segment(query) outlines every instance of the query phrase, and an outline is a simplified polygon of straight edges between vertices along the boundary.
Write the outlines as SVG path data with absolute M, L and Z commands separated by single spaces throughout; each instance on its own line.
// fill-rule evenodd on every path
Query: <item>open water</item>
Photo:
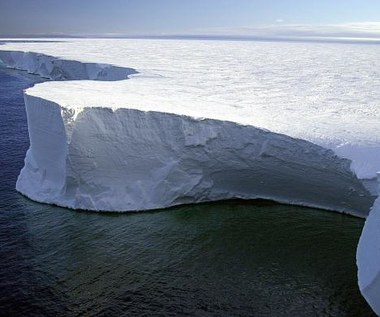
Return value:
M 22 90 L 41 80 L 24 72 L 0 69 L 0 316 L 293 316 L 343 316 L 362 317 L 374 315 L 360 294 L 357 285 L 355 257 L 356 247 L 364 221 L 353 217 L 314 209 L 288 206 L 262 201 L 250 202 L 234 201 L 177 207 L 162 211 L 125 214 L 115 214 L 80 212 L 32 202 L 15 192 L 15 183 L 29 144 Z

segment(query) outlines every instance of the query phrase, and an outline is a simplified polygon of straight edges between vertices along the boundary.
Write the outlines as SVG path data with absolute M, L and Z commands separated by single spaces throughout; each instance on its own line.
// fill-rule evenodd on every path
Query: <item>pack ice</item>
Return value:
M 58 42 L 29 42 L 9 43 L 0 47 L 0 64 L 64 82 L 51 81 L 36 85 L 24 92 L 30 140 L 30 147 L 16 185 L 18 191 L 34 200 L 72 208 L 102 211 L 133 211 L 161 208 L 181 204 L 235 198 L 265 198 L 285 203 L 323 208 L 366 217 L 377 194 L 372 182 L 380 168 L 380 113 L 378 105 L 380 98 L 380 63 L 377 46 L 328 44 L 185 41 L 119 40 L 62 40 Z M 380 253 L 379 199 L 367 219 L 358 249 L 359 285 L 364 296 L 375 311 L 380 314 Z

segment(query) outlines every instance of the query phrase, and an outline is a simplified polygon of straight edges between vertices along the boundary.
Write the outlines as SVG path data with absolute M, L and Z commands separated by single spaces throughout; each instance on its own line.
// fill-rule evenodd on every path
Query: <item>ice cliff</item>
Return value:
M 251 199 L 264 198 L 286 203 L 316 207 L 344 212 L 365 217 L 374 199 L 350 170 L 350 161 L 338 157 L 331 151 L 309 142 L 243 124 L 210 118 L 193 117 L 180 112 L 164 112 L 141 108 L 120 100 L 94 104 L 81 103 L 70 105 L 60 96 L 55 83 L 51 82 L 36 86 L 24 92 L 30 139 L 30 146 L 25 159 L 25 165 L 17 181 L 17 190 L 34 200 L 72 208 L 111 211 L 127 211 L 163 208 L 179 204 L 235 198 Z M 4 64 L 55 79 L 116 78 L 120 75 L 125 76 L 133 71 L 105 65 L 87 64 L 66 60 L 58 60 L 41 54 L 3 51 L 0 56 Z M 80 89 L 72 95 L 87 94 Z M 67 94 L 70 90 L 58 88 Z
M 100 80 L 109 81 L 126 79 L 129 75 L 137 73 L 134 69 L 99 63 L 87 63 L 71 60 L 60 59 L 52 56 L 32 52 L 12 51 L 0 50 L 0 63 L 7 67 L 27 71 L 30 73 L 38 75 L 42 77 L 54 80 Z
M 358 278 L 360 290 L 373 310 L 380 316 L 380 198 L 377 198 L 366 220 L 358 246 L 357 253 Z M 378 173 L 379 189 L 378 188 L 380 194 L 380 173 Z
M 180 204 L 235 198 L 251 199 L 263 198 L 285 203 L 315 207 L 339 211 L 366 218 L 374 200 L 374 192 L 370 192 L 369 180 L 379 168 L 378 109 L 376 105 L 361 107 L 349 107 L 341 100 L 329 95 L 332 86 L 337 90 L 343 79 L 336 73 L 319 83 L 318 90 L 327 82 L 325 91 L 312 91 L 311 97 L 305 97 L 303 83 L 314 77 L 297 78 L 299 72 L 287 69 L 289 77 L 297 84 L 284 87 L 302 87 L 294 95 L 301 97 L 307 108 L 297 109 L 303 104 L 294 99 L 295 106 L 288 102 L 283 106 L 275 99 L 275 107 L 271 106 L 269 98 L 259 82 L 247 89 L 225 92 L 230 74 L 221 76 L 217 86 L 212 79 L 192 84 L 200 76 L 192 78 L 192 72 L 209 66 L 209 53 L 205 61 L 184 70 L 185 77 L 177 78 L 178 71 L 170 69 L 163 75 L 152 72 L 144 72 L 131 80 L 121 80 L 137 73 L 134 69 L 102 63 L 81 62 L 74 59 L 56 58 L 48 54 L 18 51 L 13 49 L 9 51 L 0 50 L 0 65 L 23 70 L 54 80 L 78 80 L 82 81 L 49 82 L 37 85 L 24 92 L 30 140 L 30 147 L 16 185 L 17 190 L 34 200 L 77 209 L 112 211 L 133 211 L 162 208 Z M 380 224 L 380 203 L 377 199 L 367 220 L 359 243 L 357 256 L 359 284 L 361 291 L 375 312 L 380 315 Z M 367 89 L 364 80 L 362 88 L 350 77 L 341 88 L 340 96 L 349 96 L 348 89 Z M 241 96 L 252 91 L 258 99 L 255 105 L 247 104 Z M 171 54 L 158 57 L 165 67 L 173 63 Z M 281 80 L 271 96 L 282 96 Z M 86 43 L 80 50 L 89 50 L 87 56 L 93 56 L 92 48 Z M 216 62 L 216 72 L 208 72 L 216 77 L 223 59 Z M 55 52 L 57 48 L 50 45 L 41 50 Z M 315 106 L 317 97 L 325 94 L 325 98 Z M 155 50 L 151 46 L 149 51 L 155 54 L 166 50 Z M 237 85 L 247 86 L 247 78 Z M 329 74 L 330 68 L 325 72 L 318 70 L 318 74 Z M 321 62 L 318 67 L 325 67 L 329 62 Z M 22 49 L 24 44 L 19 44 L 14 46 Z M 371 69 L 364 76 L 370 78 Z M 228 97 L 218 99 L 222 93 Z M 274 51 L 270 50 L 260 60 Z M 114 57 L 123 55 L 116 51 Z M 242 64 L 244 71 L 250 68 Z M 190 78 L 190 84 L 183 78 Z M 112 46 L 106 45 L 107 52 Z
M 132 75 L 133 79 L 108 82 L 91 81 L 61 82 L 51 95 L 45 93 L 43 97 L 58 103 L 81 106 L 133 107 L 137 109 L 187 115 L 191 117 L 203 117 L 253 126 L 308 141 L 334 151 L 338 156 L 352 160 L 351 168 L 359 179 L 372 179 L 380 169 L 380 161 L 376 159 L 380 154 L 380 114 L 378 104 L 380 97 L 380 85 L 378 47 L 371 45 L 349 45 L 293 43 L 206 41 L 107 39 L 85 39 L 53 40 L 46 41 L 13 41 L 1 46 L 1 50 L 27 53 L 14 53 L 9 63 L 28 70 L 28 65 L 34 65 L 35 53 L 27 52 L 37 52 L 40 60 L 47 59 L 66 64 L 55 69 L 54 73 L 72 73 L 62 78 L 77 79 L 94 78 L 98 76 L 78 76 L 79 71 L 72 72 L 67 69 L 82 69 L 82 65 L 91 64 L 95 67 L 111 65 L 124 69 L 132 67 L 139 72 Z M 46 67 L 50 72 L 54 68 L 49 62 Z M 55 97 L 65 94 L 62 98 Z M 29 68 L 33 73 L 35 68 Z
M 25 100 L 31 145 L 25 160 L 25 166 L 18 179 L 17 190 L 35 200 L 75 208 L 95 210 L 122 211 L 160 208 L 185 203 L 234 198 L 267 198 L 282 202 L 337 210 L 365 217 L 373 199 L 349 169 L 349 161 L 338 157 L 332 152 L 309 142 L 256 128 L 237 121 L 231 122 L 219 117 L 198 118 L 190 113 L 174 109 L 162 109 L 157 105 L 148 109 L 136 104 L 136 100 L 115 100 L 110 97 L 115 90 L 121 89 L 115 82 L 106 93 L 99 88 L 94 92 L 84 88 L 57 86 L 53 83 L 46 83 L 30 89 L 25 93 Z M 56 80 L 75 79 L 93 79 L 110 80 L 123 79 L 136 72 L 132 69 L 103 64 L 78 62 L 71 60 L 58 59 L 48 55 L 16 51 L 0 51 L 0 59 L 6 66 L 23 70 Z M 132 86 L 131 90 L 141 90 L 138 86 Z M 96 101 L 92 100 L 89 94 L 95 95 Z M 86 102 L 78 99 L 84 95 Z M 71 91 L 74 98 L 67 98 Z
M 25 92 L 25 99 L 31 144 L 26 156 L 25 164 L 17 183 L 17 190 L 35 200 L 80 209 L 119 211 L 155 209 L 180 204 L 234 198 L 266 198 L 286 203 L 318 207 L 365 216 L 372 203 L 371 197 L 349 169 L 349 161 L 339 158 L 332 152 L 309 142 L 234 123 L 209 119 L 200 120 L 185 116 L 164 113 L 123 108 L 113 110 L 106 107 L 83 108 L 78 115 L 75 110 L 41 98 L 33 94 L 33 88 Z

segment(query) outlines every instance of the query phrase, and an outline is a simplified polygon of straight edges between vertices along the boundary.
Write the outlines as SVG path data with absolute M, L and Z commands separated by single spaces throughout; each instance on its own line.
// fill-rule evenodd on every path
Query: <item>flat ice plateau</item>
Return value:
M 374 65 L 368 65 L 366 58 L 376 63 L 377 46 L 368 45 L 365 55 L 361 46 L 324 44 L 151 40 L 71 40 L 55 42 L 15 42 L 0 46 L 0 59 L 5 66 L 21 69 L 57 80 L 36 85 L 24 92 L 31 145 L 17 183 L 17 190 L 35 200 L 80 209 L 116 211 L 155 209 L 184 203 L 233 198 L 266 198 L 287 203 L 317 207 L 366 216 L 374 198 L 358 179 L 372 179 L 380 168 L 379 162 L 375 158 L 380 152 L 379 110 L 375 101 L 380 89 L 374 90 L 380 83 Z
M 377 195 L 376 190 L 368 186 L 380 169 L 380 62 L 378 45 L 207 41 L 155 40 L 70 40 L 54 42 L 15 42 L 0 46 L 0 64 L 23 70 L 56 80 L 36 85 L 24 92 L 30 140 L 30 147 L 16 185 L 17 190 L 34 200 L 79 209 L 114 211 L 126 211 L 162 208 L 179 204 L 234 198 L 265 198 L 287 203 L 323 208 L 366 217 Z M 373 309 L 380 315 L 380 228 L 379 223 L 380 207 L 378 198 L 366 222 L 357 253 L 359 288 Z

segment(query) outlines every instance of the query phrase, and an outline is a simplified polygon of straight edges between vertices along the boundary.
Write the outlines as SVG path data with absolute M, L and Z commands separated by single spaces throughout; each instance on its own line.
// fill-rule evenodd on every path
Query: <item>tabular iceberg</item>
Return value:
M 366 217 L 374 198 L 350 170 L 350 161 L 336 156 L 334 152 L 307 141 L 261 129 L 245 123 L 242 115 L 234 117 L 229 109 L 223 109 L 223 105 L 208 105 L 203 112 L 188 105 L 173 107 L 165 101 L 146 99 L 144 86 L 153 87 L 148 78 L 114 82 L 88 82 L 83 79 L 122 79 L 137 72 L 130 68 L 58 59 L 42 54 L 5 51 L 0 51 L 0 58 L 5 65 L 35 73 L 54 79 L 82 79 L 78 82 L 47 82 L 28 89 L 24 94 L 30 138 L 30 146 L 16 186 L 17 190 L 34 200 L 77 209 L 112 211 L 130 211 L 163 208 L 179 204 L 234 198 L 264 198 L 286 203 L 317 207 Z M 181 95 L 178 91 L 178 103 L 181 103 Z
M 59 64 L 65 61 L 65 76 L 59 75 L 53 78 L 79 79 L 98 78 L 81 74 L 81 65 L 92 64 L 97 69 L 112 64 L 113 74 L 116 67 L 127 69 L 131 66 L 138 71 L 130 82 L 122 80 L 109 83 L 78 82 L 74 85 L 62 84 L 61 93 L 73 96 L 64 100 L 70 104 L 83 104 L 81 94 L 71 94 L 72 86 L 80 87 L 82 93 L 88 91 L 86 97 L 91 103 L 103 106 L 122 105 L 121 98 L 128 107 L 174 113 L 180 113 L 195 117 L 204 117 L 250 125 L 293 137 L 303 139 L 334 151 L 337 155 L 351 160 L 354 173 L 361 179 L 373 179 L 380 168 L 380 161 L 376 159 L 380 154 L 380 114 L 377 102 L 380 98 L 380 78 L 377 71 L 380 67 L 377 47 L 373 45 L 326 44 L 250 42 L 147 40 L 62 39 L 54 42 L 20 41 L 1 45 L 1 50 L 24 52 L 38 52 L 41 60 L 45 59 Z M 34 54 L 18 54 L 12 63 L 23 67 L 35 64 L 26 56 Z M 48 72 L 54 68 L 49 62 L 46 66 Z M 62 70 L 57 69 L 53 73 L 62 74 Z M 79 71 L 73 71 L 74 64 Z
M 119 211 L 152 209 L 172 206 L 178 204 L 234 198 L 267 198 L 282 202 L 330 209 L 365 216 L 372 203 L 372 198 L 350 170 L 349 161 L 338 157 L 332 152 L 312 143 L 248 126 L 244 126 L 231 122 L 208 119 L 199 120 L 181 115 L 122 108 L 115 110 L 105 107 L 86 107 L 80 111 L 40 98 L 38 93 L 34 94 L 37 86 L 25 92 L 25 97 L 31 146 L 26 155 L 25 164 L 17 183 L 17 190 L 35 200 L 80 209 Z
M 318 70 L 329 65 L 323 47 L 318 53 L 321 61 L 312 77 L 299 77 L 299 70 L 285 68 L 299 95 L 308 100 L 304 109 L 298 109 L 301 100 L 290 96 L 291 101 L 281 105 L 289 85 L 283 86 L 281 78 L 268 77 L 277 82 L 269 99 L 260 81 L 250 85 L 247 79 L 257 76 L 267 80 L 267 72 L 260 69 L 262 62 L 253 69 L 236 60 L 234 65 L 242 70 L 243 80 L 218 69 L 226 60 L 227 54 L 214 55 L 217 59 L 215 65 L 209 65 L 209 54 L 201 53 L 198 61 L 182 71 L 183 76 L 178 78 L 179 68 L 171 68 L 173 53 L 178 54 L 178 48 L 166 43 L 171 49 L 163 53 L 155 62 L 162 63 L 161 74 L 135 54 L 129 57 L 140 66 L 135 69 L 96 62 L 81 62 L 72 50 L 58 60 L 51 55 L 64 55 L 58 48 L 70 48 L 70 43 L 66 42 L 56 46 L 33 44 L 34 49 L 43 53 L 23 52 L 30 44 L 13 44 L 10 51 L 0 50 L 0 64 L 27 71 L 55 80 L 82 80 L 38 84 L 24 92 L 30 140 L 30 147 L 16 185 L 17 190 L 34 200 L 72 208 L 102 211 L 133 211 L 162 208 L 180 204 L 235 198 L 264 198 L 286 203 L 316 207 L 344 212 L 365 218 L 376 196 L 367 183 L 380 168 L 379 110 L 375 104 L 355 107 L 359 99 L 348 88 L 361 92 L 367 89 L 367 79 L 371 77 L 372 67 L 367 67 L 363 78 L 358 84 L 352 74 L 357 74 L 355 67 L 345 80 L 339 72 L 330 74 L 331 69 Z M 379 199 L 377 199 L 368 218 L 359 244 L 357 256 L 360 289 L 374 311 L 380 314 L 380 252 Z M 103 60 L 115 58 L 125 66 L 125 56 L 118 51 L 108 57 L 109 44 L 85 41 L 73 43 L 88 53 L 85 57 Z M 316 74 L 326 76 L 309 96 L 303 96 L 303 82 L 309 82 Z M 225 92 L 227 85 L 224 80 L 244 88 L 237 93 L 234 89 Z M 92 43 L 106 50 L 107 54 L 93 55 Z M 250 104 L 252 91 L 260 98 L 254 105 Z M 245 44 L 241 44 L 239 54 L 250 53 Z M 340 91 L 341 100 L 336 99 L 335 92 L 331 95 L 331 87 Z M 153 44 L 144 42 L 155 55 L 159 50 L 152 49 Z M 310 61 L 297 61 L 310 69 Z M 208 76 L 208 80 L 199 81 L 199 74 Z M 186 59 L 180 58 L 180 67 L 184 67 Z M 323 96 L 318 108 L 315 98 Z M 125 41 L 115 43 L 121 46 L 132 43 Z M 267 51 L 260 59 L 264 59 L 273 51 Z M 302 120 L 303 124 L 291 125 L 296 120 Z M 216 72 L 203 72 L 209 66 Z M 223 44 L 218 46 L 219 50 L 224 50 Z M 193 70 L 199 73 L 192 77 Z M 133 80 L 125 80 L 131 75 Z

